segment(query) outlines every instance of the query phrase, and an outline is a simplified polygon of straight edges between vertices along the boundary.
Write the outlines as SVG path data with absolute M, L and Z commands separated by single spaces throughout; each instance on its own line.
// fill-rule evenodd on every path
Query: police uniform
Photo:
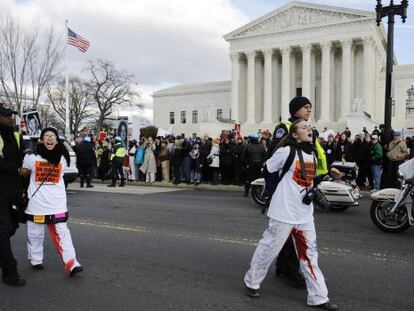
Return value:
M 14 132 L 13 127 L 9 127 L 4 124 L 0 124 L 0 216 L 0 265 L 2 269 L 3 282 L 13 286 L 21 286 L 25 284 L 25 280 L 18 275 L 17 268 L 17 262 L 14 257 L 11 247 L 10 238 L 14 235 L 18 225 L 18 218 L 17 211 L 12 207 L 17 204 L 18 197 L 21 193 L 22 185 L 22 181 L 18 171 L 22 164 L 23 154 L 23 142 L 19 133 Z M 14 114 L 18 113 L 1 105 L 0 112 L 1 117 L 7 118 Z
M 115 144 L 113 148 L 113 152 L 111 156 L 112 164 L 112 183 L 107 186 L 113 187 L 117 186 L 116 185 L 116 181 L 119 173 L 121 178 L 121 182 L 119 186 L 122 187 L 125 185 L 125 178 L 123 170 L 123 164 L 126 154 L 126 149 L 120 139 L 116 138 L 117 143 Z

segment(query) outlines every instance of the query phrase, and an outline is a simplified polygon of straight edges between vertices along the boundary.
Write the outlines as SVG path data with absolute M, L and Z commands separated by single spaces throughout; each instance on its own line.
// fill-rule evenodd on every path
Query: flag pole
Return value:
M 68 139 L 69 138 L 71 133 L 70 134 L 69 114 L 69 104 L 68 85 L 69 85 L 68 80 L 68 50 L 67 46 L 68 30 L 68 19 L 66 19 L 65 22 L 65 43 L 66 41 L 65 48 L 66 51 L 65 56 L 66 67 L 65 78 L 65 135 Z

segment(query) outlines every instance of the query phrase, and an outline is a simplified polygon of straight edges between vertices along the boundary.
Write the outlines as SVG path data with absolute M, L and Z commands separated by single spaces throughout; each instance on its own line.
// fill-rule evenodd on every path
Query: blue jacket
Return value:
M 143 147 L 144 146 L 139 146 L 135 154 L 135 158 L 134 163 L 138 165 L 139 165 L 143 164 L 144 160 L 144 157 L 145 151 Z

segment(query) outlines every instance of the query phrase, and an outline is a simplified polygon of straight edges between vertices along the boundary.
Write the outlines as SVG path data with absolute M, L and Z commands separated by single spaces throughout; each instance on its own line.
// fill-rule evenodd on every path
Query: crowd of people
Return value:
M 259 177 L 262 166 L 274 147 L 271 140 L 277 133 L 271 134 L 267 131 L 259 131 L 251 134 L 247 137 L 243 137 L 234 131 L 223 131 L 219 138 L 213 138 L 206 134 L 202 137 L 192 138 L 186 138 L 182 135 L 162 137 L 143 137 L 138 141 L 134 139 L 130 140 L 126 149 L 120 137 L 108 138 L 102 141 L 94 142 L 88 135 L 74 146 L 77 156 L 77 163 L 81 178 L 80 181 L 82 188 L 86 180 L 87 188 L 92 186 L 90 182 L 94 175 L 101 180 L 112 179 L 111 186 L 116 186 L 116 180 L 121 179 L 120 186 L 125 186 L 125 181 L 150 183 L 157 182 L 178 184 L 182 183 L 198 185 L 202 183 L 245 186 L 245 195 L 248 195 L 250 182 Z M 401 132 L 397 131 L 392 132 L 394 138 L 390 144 L 385 144 L 383 137 L 383 127 L 381 126 L 370 133 L 364 128 L 355 137 L 347 127 L 341 134 L 331 131 L 329 135 L 323 135 L 327 128 L 319 134 L 315 127 L 313 130 L 319 137 L 322 146 L 326 153 L 328 167 L 335 161 L 357 162 L 359 170 L 357 183 L 360 188 L 366 190 L 378 190 L 385 187 L 399 187 L 396 183 L 398 167 L 405 159 L 412 158 L 414 153 L 413 138 L 402 139 Z M 96 170 L 90 169 L 96 166 Z

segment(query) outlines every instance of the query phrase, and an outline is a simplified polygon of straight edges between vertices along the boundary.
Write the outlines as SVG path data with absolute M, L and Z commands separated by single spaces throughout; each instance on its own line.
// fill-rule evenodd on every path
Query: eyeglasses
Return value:
M 43 138 L 49 140 L 56 140 L 57 139 L 56 135 L 44 135 Z

